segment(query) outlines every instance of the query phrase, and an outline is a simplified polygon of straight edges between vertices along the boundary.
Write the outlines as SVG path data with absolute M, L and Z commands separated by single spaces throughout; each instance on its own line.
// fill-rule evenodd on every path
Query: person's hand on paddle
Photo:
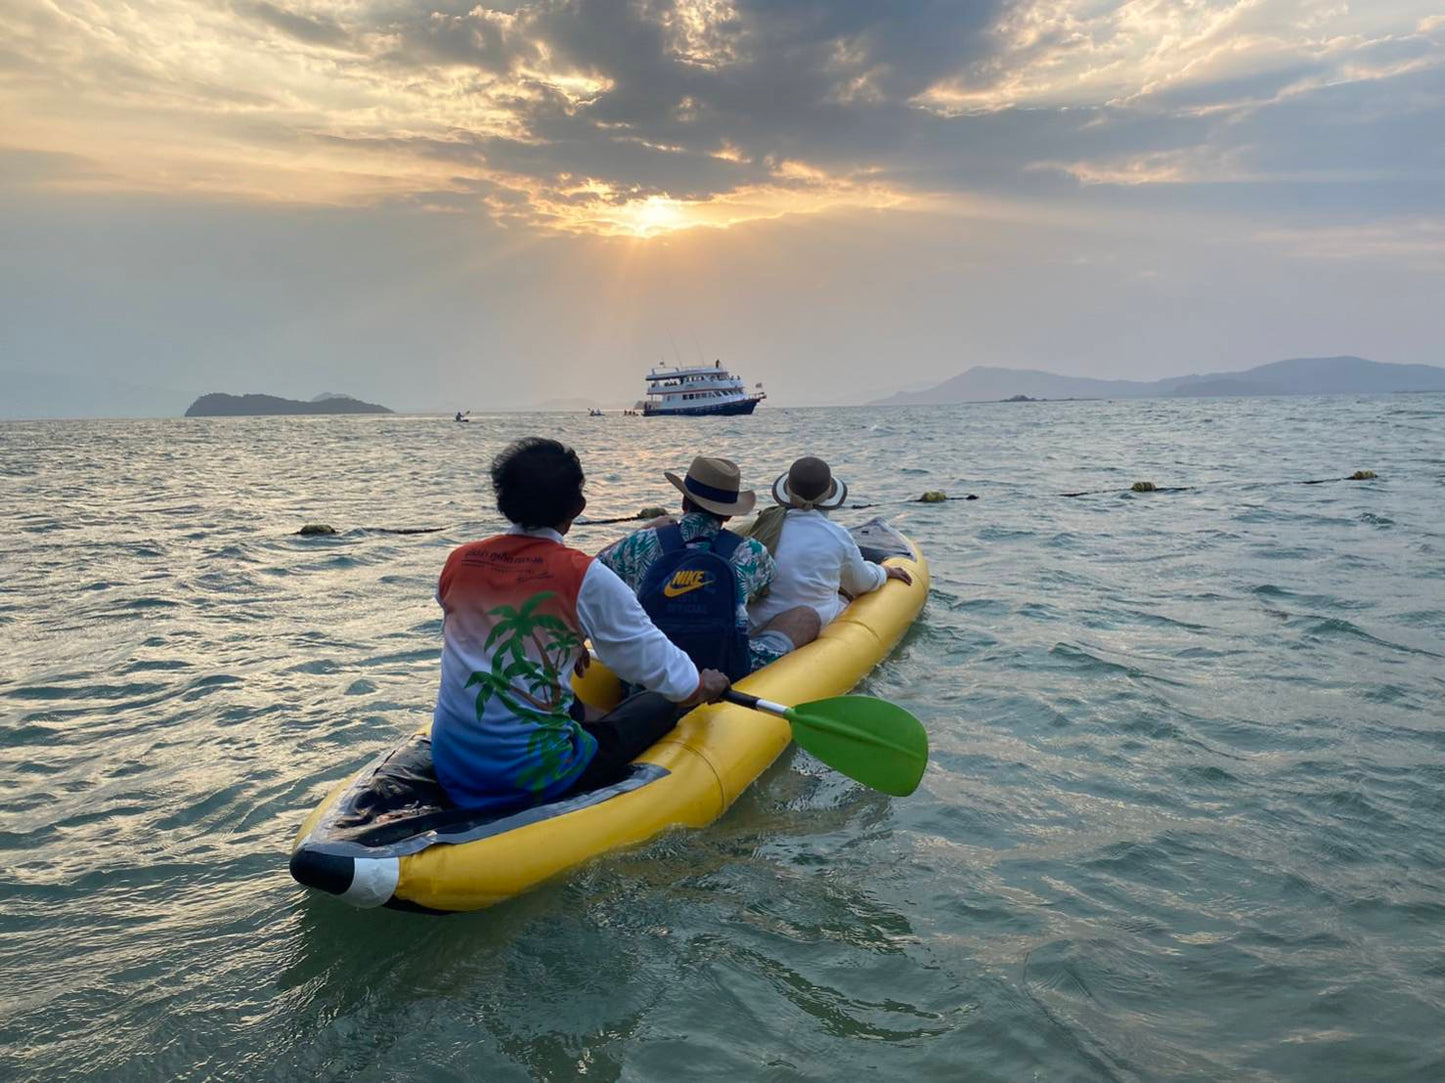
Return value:
M 697 689 L 689 699 L 683 702 L 683 706 L 692 706 L 702 703 L 714 703 L 720 701 L 731 686 L 731 682 L 725 674 L 714 669 L 702 669 L 699 673 L 699 684 Z
M 913 581 L 911 574 L 905 569 L 897 566 L 885 566 L 885 571 L 888 578 L 902 581 L 906 585 L 911 585 Z

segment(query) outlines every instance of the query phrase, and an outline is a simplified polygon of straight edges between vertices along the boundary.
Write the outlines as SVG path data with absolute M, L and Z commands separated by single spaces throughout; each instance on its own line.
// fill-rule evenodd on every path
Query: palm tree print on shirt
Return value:
M 476 716 L 479 722 L 493 696 L 515 717 L 535 724 L 527 745 L 530 761 L 517 777 L 517 786 L 537 793 L 564 775 L 571 763 L 576 726 L 565 712 L 566 697 L 563 682 L 575 652 L 583 646 L 582 637 L 555 615 L 537 611 L 543 603 L 557 596 L 552 590 L 536 593 L 518 608 L 502 605 L 487 612 L 498 620 L 485 641 L 484 650 L 492 651 L 490 672 L 474 671 L 464 687 L 476 686 Z

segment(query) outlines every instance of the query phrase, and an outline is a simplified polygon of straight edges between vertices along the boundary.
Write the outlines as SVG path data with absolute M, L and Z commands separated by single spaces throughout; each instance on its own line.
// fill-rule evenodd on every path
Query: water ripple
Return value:
M 0 1075 L 9 1078 L 683 1078 L 835 1078 L 843 1069 L 890 1078 L 1435 1078 L 1444 1070 L 1437 1039 L 1445 1013 L 1445 714 L 1445 502 L 1445 397 L 1069 403 L 880 410 L 784 411 L 688 426 L 578 417 L 238 419 L 0 424 L 12 532 L 0 542 L 0 721 L 8 754 L 0 763 Z M 537 430 L 574 442 L 591 472 L 588 510 L 602 517 L 669 500 L 661 475 L 704 450 L 737 458 L 755 480 L 769 478 L 804 448 L 827 456 L 860 503 L 884 503 L 930 554 L 936 586 L 923 618 L 862 690 L 903 703 L 929 725 L 934 757 L 918 795 L 897 802 L 860 788 L 799 751 L 786 755 L 709 830 L 669 834 L 486 913 L 445 919 L 350 910 L 299 891 L 284 873 L 290 834 L 327 790 L 427 715 L 434 694 L 440 621 L 431 593 L 448 548 L 499 527 L 477 467 L 512 438 Z M 575 541 L 594 550 L 624 533 L 625 525 L 576 528 Z M 981 499 L 926 506 L 906 502 L 933 488 Z M 1379 482 L 1294 485 L 1376 468 Z M 1187 492 L 1127 493 L 1142 478 Z M 330 523 L 337 535 L 297 537 L 306 522 Z

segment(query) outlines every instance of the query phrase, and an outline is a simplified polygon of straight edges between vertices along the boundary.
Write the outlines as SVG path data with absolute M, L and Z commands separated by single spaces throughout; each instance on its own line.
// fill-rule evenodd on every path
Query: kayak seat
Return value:
M 500 829 L 513 822 L 526 822 L 551 818 L 629 791 L 667 773 L 662 769 L 648 763 L 632 763 L 623 778 L 595 790 L 567 794 L 551 803 L 518 810 L 480 810 L 457 807 L 448 800 L 434 773 L 429 735 L 417 732 L 395 748 L 378 766 L 366 784 L 350 795 L 324 833 L 326 842 L 354 844 L 369 848 L 386 848 L 428 834 L 440 841 L 475 837 L 493 823 Z

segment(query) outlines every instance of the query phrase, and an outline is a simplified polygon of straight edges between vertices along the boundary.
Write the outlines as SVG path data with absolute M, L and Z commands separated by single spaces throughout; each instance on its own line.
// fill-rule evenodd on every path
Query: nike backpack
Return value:
M 680 527 L 674 524 L 657 529 L 663 552 L 645 573 L 638 598 L 654 624 L 699 667 L 719 670 L 735 681 L 748 674 L 751 664 L 746 624 L 739 623 L 737 573 L 731 558 L 744 539 L 726 530 L 720 530 L 708 546 L 689 547 L 684 543 Z

